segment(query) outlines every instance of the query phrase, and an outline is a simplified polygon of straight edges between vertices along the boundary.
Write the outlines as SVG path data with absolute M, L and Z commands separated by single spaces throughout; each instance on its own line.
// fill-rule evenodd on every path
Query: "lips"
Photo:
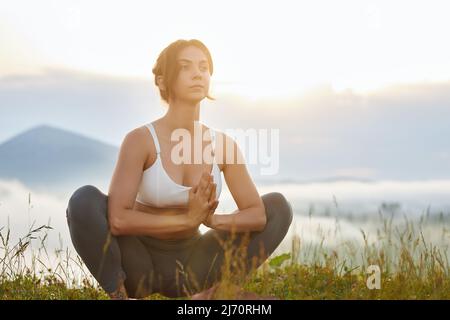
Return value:
M 199 85 L 195 85 L 190 87 L 191 88 L 199 88 L 203 89 L 203 86 Z

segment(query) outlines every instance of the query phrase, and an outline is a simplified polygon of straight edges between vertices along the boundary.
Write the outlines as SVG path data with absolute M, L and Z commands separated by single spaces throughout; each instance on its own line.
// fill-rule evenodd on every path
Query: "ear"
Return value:
M 165 88 L 163 76 L 159 75 L 161 76 L 157 76 L 157 82 L 158 86 L 160 89 L 161 90 L 165 91 L 166 88 Z

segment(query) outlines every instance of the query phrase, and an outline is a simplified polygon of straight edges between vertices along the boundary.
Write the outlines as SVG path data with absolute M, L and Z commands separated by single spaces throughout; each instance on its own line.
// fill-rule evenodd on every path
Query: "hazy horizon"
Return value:
M 216 101 L 202 100 L 200 120 L 210 126 L 225 132 L 230 129 L 279 129 L 279 167 L 280 179 L 313 180 L 339 176 L 375 180 L 403 180 L 450 179 L 450 140 L 445 138 L 450 135 L 450 81 L 439 83 L 397 84 L 369 94 L 360 94 L 350 91 L 336 92 L 329 86 L 321 86 L 291 99 L 271 99 L 250 100 L 243 97 L 225 95 L 216 97 Z M 43 124 L 66 130 L 118 147 L 128 132 L 163 115 L 166 108 L 161 102 L 150 80 L 128 80 L 121 78 L 93 76 L 87 73 L 76 73 L 66 70 L 53 70 L 40 76 L 21 76 L 0 78 L 0 144 L 33 127 Z

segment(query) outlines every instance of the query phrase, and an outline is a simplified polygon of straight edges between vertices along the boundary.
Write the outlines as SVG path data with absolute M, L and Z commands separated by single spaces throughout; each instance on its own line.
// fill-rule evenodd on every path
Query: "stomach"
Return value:
M 151 214 L 166 216 L 174 216 L 179 215 L 186 214 L 188 210 L 188 207 L 157 207 L 145 205 L 137 201 L 136 200 L 133 209 L 139 211 Z M 164 240 L 177 239 L 187 239 L 192 237 L 199 233 L 199 227 L 194 227 L 196 228 L 192 228 L 178 232 L 172 232 L 151 237 Z

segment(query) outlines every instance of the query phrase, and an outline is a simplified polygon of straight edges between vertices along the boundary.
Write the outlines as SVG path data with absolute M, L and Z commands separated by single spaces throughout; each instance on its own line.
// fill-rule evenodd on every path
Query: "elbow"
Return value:
M 120 219 L 115 218 L 110 221 L 109 226 L 110 231 L 113 236 L 117 236 L 122 235 L 122 233 L 123 227 L 122 229 L 121 224 L 119 220 Z
M 256 231 L 260 232 L 264 230 L 267 224 L 267 218 L 265 213 L 265 209 L 263 206 L 262 211 L 263 212 L 258 215 L 258 219 L 255 219 L 256 222 L 257 220 L 256 228 L 255 232 Z
M 123 223 L 122 219 L 117 216 L 117 214 L 111 214 L 108 219 L 109 229 L 112 235 L 115 236 L 123 235 Z
M 258 228 L 259 227 L 257 231 L 263 231 L 265 228 L 267 224 L 267 219 L 265 215 L 260 219 L 260 223 L 258 224 Z

